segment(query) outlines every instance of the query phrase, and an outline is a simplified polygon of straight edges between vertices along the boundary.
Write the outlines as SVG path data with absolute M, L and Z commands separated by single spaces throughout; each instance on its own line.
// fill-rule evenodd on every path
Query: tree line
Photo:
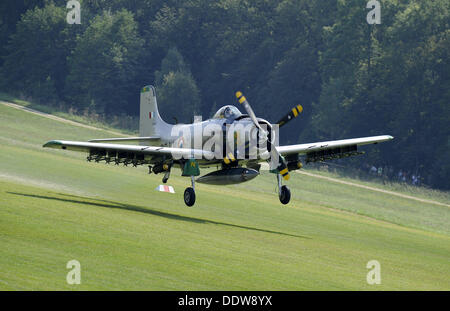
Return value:
M 259 116 L 274 122 L 299 103 L 305 109 L 300 119 L 292 122 L 281 133 L 281 143 L 307 142 L 383 134 L 392 134 L 396 140 L 371 149 L 363 158 L 346 161 L 350 165 L 372 165 L 410 172 L 421 176 L 423 183 L 436 188 L 449 189 L 450 155 L 450 78 L 449 55 L 450 51 L 449 0 L 381 0 L 381 24 L 369 25 L 366 20 L 367 11 L 365 0 L 139 0 L 81 0 L 81 25 L 66 22 L 67 9 L 65 0 L 5 0 L 0 3 L 0 89 L 45 105 L 70 108 L 80 113 L 91 111 L 107 116 L 123 114 L 137 115 L 139 108 L 139 91 L 142 86 L 152 84 L 156 85 L 161 115 L 170 122 L 174 116 L 180 122 L 190 122 L 195 113 L 207 118 L 223 105 L 236 104 L 234 92 L 242 90 Z

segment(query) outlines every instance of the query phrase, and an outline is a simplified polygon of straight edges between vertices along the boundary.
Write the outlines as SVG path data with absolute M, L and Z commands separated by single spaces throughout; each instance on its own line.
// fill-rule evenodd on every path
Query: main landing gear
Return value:
M 281 175 L 279 174 L 277 174 L 278 188 L 278 193 L 280 202 L 285 205 L 289 203 L 290 202 L 291 194 L 289 187 L 285 185 L 282 185 L 281 179 Z
M 191 176 L 191 179 L 192 187 L 189 187 L 185 189 L 184 194 L 184 200 L 185 204 L 189 207 L 193 206 L 195 203 L 196 198 L 195 189 L 195 183 L 194 176 Z

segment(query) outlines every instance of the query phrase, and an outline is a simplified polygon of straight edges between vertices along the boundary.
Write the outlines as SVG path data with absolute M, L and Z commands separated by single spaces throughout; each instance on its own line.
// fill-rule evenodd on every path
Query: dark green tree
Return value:
M 17 25 L 17 30 L 11 37 L 6 50 L 7 54 L 4 58 L 4 63 L 1 70 L 4 78 L 4 87 L 19 93 L 32 97 L 35 102 L 52 104 L 63 97 L 64 81 L 67 74 L 67 58 L 73 45 L 76 34 L 76 30 L 66 23 L 66 8 L 56 6 L 51 3 L 42 8 L 37 7 L 24 13 Z
M 155 72 L 155 80 L 157 91 L 160 112 L 163 118 L 169 121 L 170 119 L 175 118 L 180 122 L 192 122 L 194 115 L 199 113 L 200 99 L 200 95 L 197 86 L 188 66 L 181 55 L 175 47 L 168 50 L 166 57 L 162 61 L 161 66 L 161 70 Z
M 21 15 L 25 13 L 28 9 L 32 9 L 38 6 L 42 6 L 45 0 L 5 0 L 0 2 L 0 47 L 4 47 L 8 45 L 9 38 L 16 30 L 16 26 L 17 22 L 21 19 Z M 6 56 L 7 49 L 0 49 L 0 67 L 3 62 L 3 57 Z
M 134 109 L 137 105 L 135 94 L 139 93 L 141 85 L 136 83 L 136 77 L 140 69 L 143 55 L 143 42 L 138 35 L 137 24 L 134 20 L 133 14 L 124 9 L 115 13 L 105 12 L 93 19 L 83 34 L 78 37 L 76 46 L 69 59 L 70 71 L 66 81 L 66 93 L 71 104 L 80 108 L 88 108 L 108 114 L 120 113 Z

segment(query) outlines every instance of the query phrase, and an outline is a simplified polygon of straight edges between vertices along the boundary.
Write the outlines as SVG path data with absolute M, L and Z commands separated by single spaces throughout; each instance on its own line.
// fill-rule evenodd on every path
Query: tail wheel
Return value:
M 185 189 L 184 196 L 184 201 L 187 206 L 189 206 L 189 207 L 194 205 L 196 197 L 194 189 L 190 187 L 189 187 Z
M 291 197 L 291 193 L 289 188 L 285 185 L 284 184 L 281 188 L 279 198 L 281 203 L 285 205 L 289 203 Z

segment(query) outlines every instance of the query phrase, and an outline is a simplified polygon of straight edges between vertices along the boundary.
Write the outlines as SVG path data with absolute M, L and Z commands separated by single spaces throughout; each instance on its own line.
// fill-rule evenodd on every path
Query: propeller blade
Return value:
M 260 131 L 260 133 L 264 135 L 263 140 L 266 139 L 269 146 L 268 150 L 270 150 L 270 155 L 269 163 L 271 166 L 271 170 L 277 170 L 282 176 L 285 180 L 289 180 L 290 177 L 288 168 L 286 163 L 281 155 L 280 155 L 275 146 L 272 142 L 267 140 L 268 136 L 268 132 L 262 129 L 250 105 L 243 94 L 239 90 L 236 94 L 236 98 L 238 99 L 239 103 L 243 105 L 247 113 L 255 125 Z M 273 162 L 278 164 L 276 167 L 272 167 Z M 276 159 L 279 160 L 275 162 L 271 159 Z M 298 116 L 298 111 L 297 114 Z
M 281 127 L 285 125 L 290 121 L 295 118 L 303 111 L 303 107 L 300 105 L 295 106 L 297 107 L 291 108 L 293 109 L 276 123 Z
M 267 137 L 268 134 L 267 131 L 263 130 L 257 120 L 256 116 L 253 111 L 250 105 L 243 94 L 239 91 L 237 92 L 236 93 L 236 98 L 238 99 L 239 103 L 243 105 L 247 113 L 248 114 L 255 125 L 260 131 L 262 133 Z

